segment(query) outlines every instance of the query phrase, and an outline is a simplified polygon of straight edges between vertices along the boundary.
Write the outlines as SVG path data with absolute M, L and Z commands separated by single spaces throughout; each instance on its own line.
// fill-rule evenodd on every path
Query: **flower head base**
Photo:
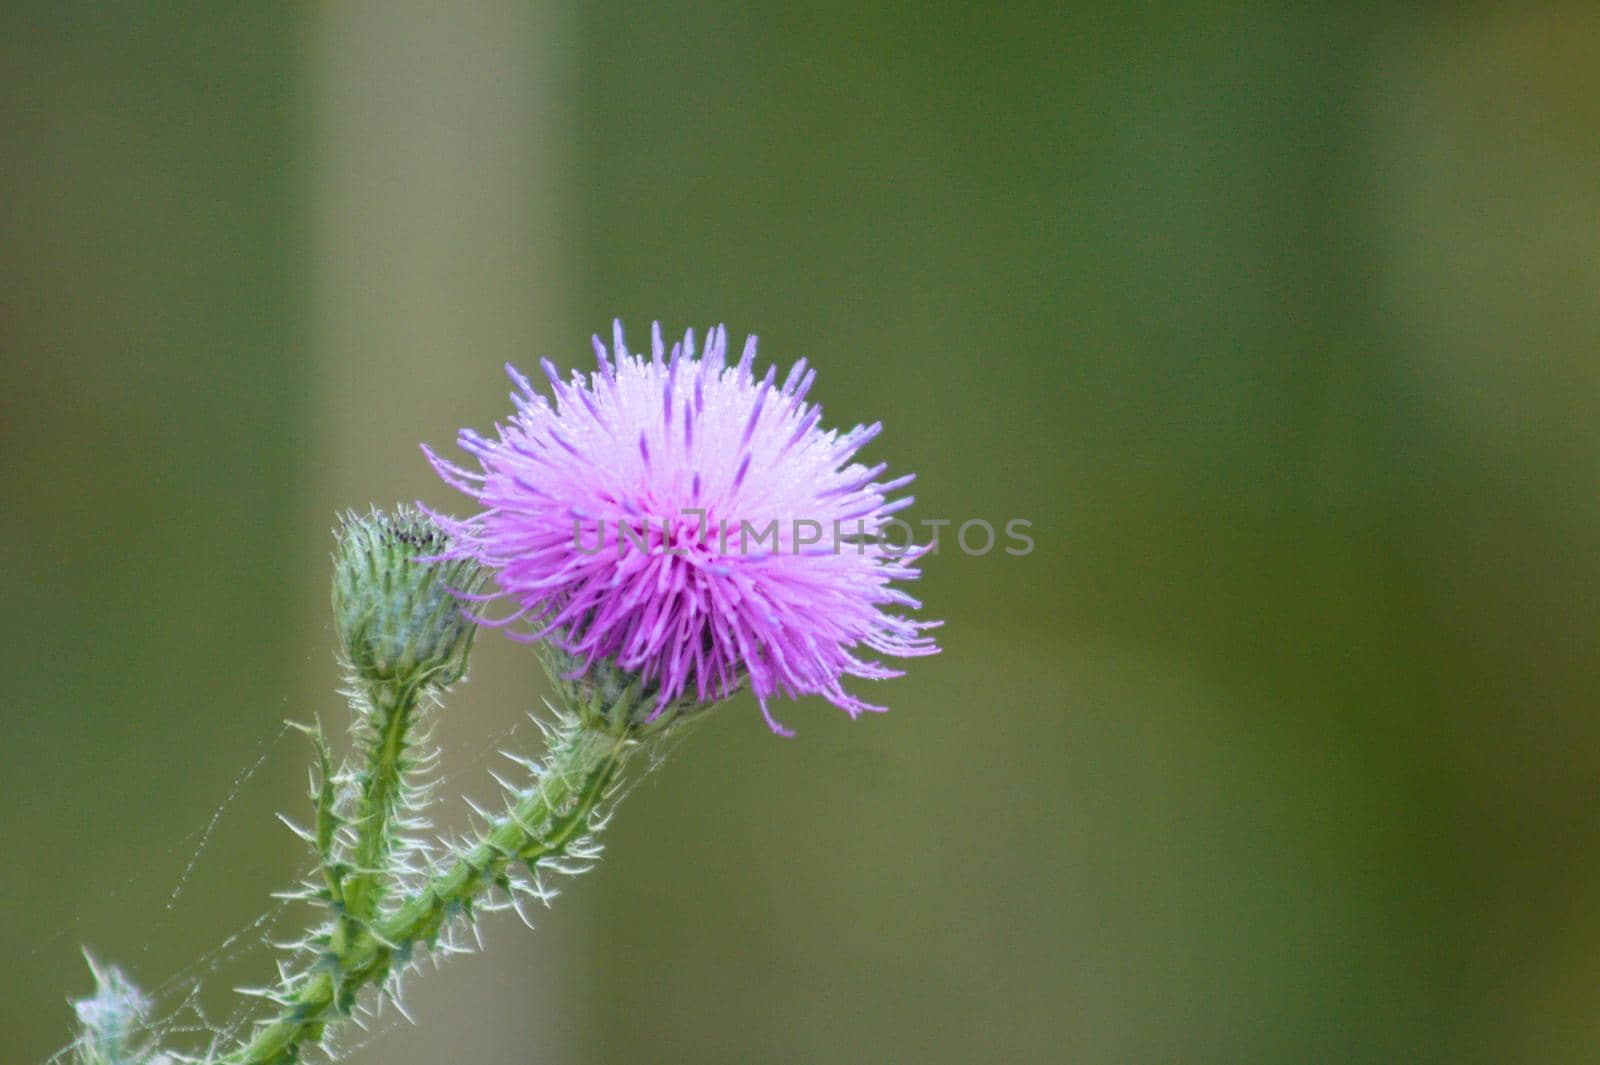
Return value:
M 885 536 L 887 521 L 912 500 L 888 498 L 912 479 L 878 480 L 885 466 L 866 467 L 853 457 L 882 427 L 877 423 L 841 434 L 820 428 L 821 409 L 804 400 L 815 376 L 801 359 L 779 384 L 776 365 L 757 376 L 753 336 L 736 364 L 728 365 L 726 329 L 715 327 L 698 357 L 692 330 L 668 350 L 656 325 L 649 356 L 628 352 L 618 323 L 611 351 L 595 337 L 596 371 L 566 379 L 545 359 L 553 403 L 512 367 L 516 413 L 492 440 L 464 429 L 459 445 L 478 460 L 480 471 L 465 469 L 427 453 L 445 481 L 476 499 L 481 512 L 461 522 L 440 518 L 454 541 L 448 556 L 474 559 L 492 571 L 499 588 L 484 599 L 506 599 L 513 611 L 497 624 L 526 623 L 515 637 L 550 642 L 572 666 L 563 675 L 573 679 L 599 668 L 621 669 L 655 692 L 655 715 L 685 699 L 709 704 L 748 681 L 775 731 L 785 731 L 766 710 L 772 695 L 820 694 L 851 714 L 880 709 L 845 691 L 843 677 L 886 678 L 900 673 L 857 652 L 905 657 L 937 652 L 924 630 L 937 625 L 891 612 L 920 605 L 892 583 L 915 578 L 917 550 L 898 549 Z
M 534 644 L 537 654 L 560 699 L 560 705 L 578 718 L 585 728 L 599 733 L 641 739 L 660 734 L 699 715 L 714 704 L 699 699 L 693 691 L 686 691 L 664 704 L 659 689 L 632 672 L 619 668 L 609 659 L 601 659 L 588 666 L 563 649 L 558 639 L 548 639 Z
M 476 593 L 487 575 L 470 558 L 439 558 L 449 547 L 448 536 L 431 517 L 402 506 L 392 514 L 346 515 L 340 528 L 332 597 L 337 627 L 351 668 L 368 682 L 446 686 L 461 677 L 476 625 L 462 610 L 457 595 Z

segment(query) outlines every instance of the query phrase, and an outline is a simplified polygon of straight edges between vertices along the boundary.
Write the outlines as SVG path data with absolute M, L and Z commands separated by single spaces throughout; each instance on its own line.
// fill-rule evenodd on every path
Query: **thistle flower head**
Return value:
M 885 541 L 885 524 L 911 497 L 890 500 L 912 477 L 881 481 L 884 465 L 867 467 L 854 456 L 882 427 L 876 423 L 841 433 L 821 428 L 821 408 L 805 400 L 815 376 L 802 358 L 779 380 L 777 366 L 756 370 L 754 336 L 730 365 L 725 328 L 713 328 L 698 356 L 692 330 L 668 349 L 656 325 L 649 355 L 629 353 L 618 323 L 610 350 L 595 337 L 596 370 L 565 379 L 544 359 L 552 400 L 512 367 L 514 415 L 490 439 L 464 429 L 458 443 L 480 466 L 473 471 L 427 454 L 446 482 L 473 497 L 481 510 L 463 521 L 442 520 L 452 537 L 451 557 L 472 558 L 491 570 L 510 615 L 495 624 L 522 622 L 513 636 L 552 643 L 576 677 L 603 663 L 635 675 L 655 694 L 656 713 L 685 699 L 711 703 L 748 681 L 774 731 L 784 731 L 767 709 L 773 695 L 821 694 L 852 715 L 877 707 L 844 690 L 843 677 L 882 678 L 900 675 L 871 654 L 903 657 L 935 653 L 927 623 L 896 612 L 921 606 L 893 583 L 916 578 L 915 552 Z
M 463 612 L 456 595 L 476 592 L 486 575 L 470 558 L 439 558 L 449 547 L 448 535 L 431 517 L 403 506 L 390 515 L 376 510 L 367 515 L 347 514 L 340 527 L 332 594 L 335 619 L 346 656 L 355 672 L 370 682 L 449 684 L 461 676 L 476 627 Z

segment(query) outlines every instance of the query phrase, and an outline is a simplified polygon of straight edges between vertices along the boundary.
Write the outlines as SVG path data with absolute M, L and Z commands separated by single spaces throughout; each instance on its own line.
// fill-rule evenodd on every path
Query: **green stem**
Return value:
M 386 890 L 386 860 L 393 841 L 389 825 L 401 799 L 408 764 L 409 734 L 421 698 L 419 682 L 370 684 L 365 691 L 373 724 L 357 819 L 357 840 L 353 851 L 354 871 L 342 887 L 346 917 L 357 924 L 369 921 L 376 912 Z
M 362 926 L 339 922 L 323 955 L 295 980 L 278 1016 L 256 1029 L 249 1042 L 222 1060 L 229 1065 L 287 1065 L 297 1060 L 301 1044 L 321 1038 L 327 1024 L 350 1011 L 360 990 L 383 981 L 398 961 L 403 966 L 418 943 L 432 945 L 446 922 L 471 915 L 473 902 L 493 885 L 502 884 L 512 862 L 529 863 L 560 855 L 593 825 L 593 816 L 621 772 L 632 742 L 626 736 L 603 732 L 574 722 L 563 729 L 549 753 L 546 769 L 534 785 L 516 794 L 506 814 L 491 823 L 475 843 L 459 852 L 453 862 L 389 914 Z

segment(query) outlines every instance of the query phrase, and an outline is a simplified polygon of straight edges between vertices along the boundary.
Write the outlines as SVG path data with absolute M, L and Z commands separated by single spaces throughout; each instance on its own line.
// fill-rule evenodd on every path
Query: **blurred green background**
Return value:
M 88 990 L 79 944 L 121 964 L 169 1010 L 226 1019 L 233 985 L 267 980 L 273 956 L 245 926 L 305 864 L 272 812 L 301 813 L 305 753 L 283 718 L 341 720 L 325 595 L 334 511 L 415 498 L 458 509 L 416 450 L 508 413 L 502 362 L 579 364 L 610 319 L 760 332 L 767 358 L 811 357 L 830 422 L 885 421 L 872 455 L 920 474 L 914 517 L 1033 521 L 1035 553 L 930 559 L 922 588 L 946 650 L 876 690 L 895 712 L 853 723 L 817 699 L 783 709 L 799 739 L 771 738 L 748 696 L 725 708 L 629 799 L 608 836 L 609 856 L 528 933 L 513 919 L 492 925 L 490 951 L 419 978 L 407 1001 L 419 1025 L 382 1024 L 352 1062 L 1586 1061 L 1600 1060 L 1600 356 L 1600 26 L 1590 5 L 1156 5 L 420 4 L 5 4 L 0 15 L 0 725 L 0 1061 L 36 1063 L 70 1037 L 67 996 Z M 526 650 L 492 639 L 441 724 L 447 797 L 488 798 L 492 746 L 533 747 L 521 718 L 545 690 Z

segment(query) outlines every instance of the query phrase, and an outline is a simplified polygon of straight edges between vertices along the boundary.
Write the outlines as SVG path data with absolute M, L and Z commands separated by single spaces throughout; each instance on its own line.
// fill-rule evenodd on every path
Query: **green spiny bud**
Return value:
M 392 515 L 377 511 L 367 515 L 347 514 L 339 531 L 332 599 L 336 622 L 348 662 L 360 677 L 373 683 L 430 683 L 442 687 L 458 679 L 464 672 L 476 625 L 462 613 L 456 592 L 471 593 L 481 587 L 486 573 L 471 559 L 437 558 L 449 551 L 449 537 L 435 520 L 413 509 L 400 506 Z

